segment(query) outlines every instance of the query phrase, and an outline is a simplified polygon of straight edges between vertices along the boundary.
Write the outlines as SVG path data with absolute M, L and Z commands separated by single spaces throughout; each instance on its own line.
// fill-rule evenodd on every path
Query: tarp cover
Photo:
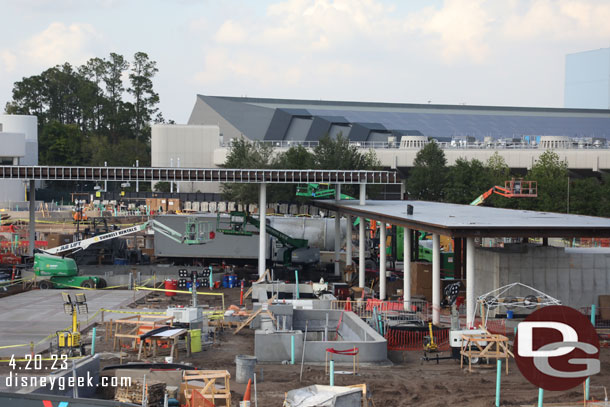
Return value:
M 324 386 L 314 385 L 303 388 L 292 390 L 287 393 L 286 401 L 288 407 L 333 407 L 337 406 L 337 398 L 352 393 L 360 393 L 362 390 L 353 388 L 334 386 Z M 360 407 L 360 400 L 358 397 L 358 402 L 353 404 L 354 407 Z M 340 403 L 341 407 L 346 404 Z

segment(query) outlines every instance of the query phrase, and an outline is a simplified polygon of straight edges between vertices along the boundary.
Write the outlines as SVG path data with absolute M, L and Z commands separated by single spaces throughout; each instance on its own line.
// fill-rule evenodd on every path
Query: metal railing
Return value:
M 473 142 L 465 143 L 459 142 L 437 142 L 438 146 L 443 149 L 454 150 L 475 150 L 486 149 L 517 150 L 558 149 L 581 150 L 590 150 L 609 149 L 610 145 L 606 144 L 597 145 L 589 144 L 579 144 L 575 142 L 567 146 L 555 147 L 542 147 L 536 144 L 520 143 L 504 143 L 499 141 L 489 142 Z M 419 149 L 422 147 L 401 147 L 400 141 L 389 142 L 387 141 L 350 141 L 350 145 L 365 149 Z M 319 145 L 319 141 L 289 140 L 276 140 L 274 141 L 256 141 L 257 144 L 271 146 L 275 148 L 288 148 L 296 146 L 302 146 L 306 148 L 314 148 Z M 228 148 L 232 145 L 231 141 L 221 143 L 221 147 Z
M 369 319 L 373 317 L 375 313 L 381 316 L 384 325 L 399 325 L 406 323 L 420 322 L 429 320 L 431 316 L 431 307 L 428 302 L 420 300 L 413 300 L 405 307 L 404 301 L 384 301 L 376 299 L 369 299 L 363 300 L 357 299 L 353 301 L 339 300 L 331 301 L 331 309 L 335 310 L 352 311 L 362 319 Z

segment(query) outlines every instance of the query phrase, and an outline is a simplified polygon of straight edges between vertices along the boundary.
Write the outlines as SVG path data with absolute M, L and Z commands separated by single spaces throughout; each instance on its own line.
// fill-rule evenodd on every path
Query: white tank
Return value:
M 24 133 L 27 141 L 32 141 L 37 142 L 37 117 L 30 115 L 12 115 L 2 114 L 0 117 L 0 122 L 2 125 L 2 131 L 7 132 L 20 133 Z

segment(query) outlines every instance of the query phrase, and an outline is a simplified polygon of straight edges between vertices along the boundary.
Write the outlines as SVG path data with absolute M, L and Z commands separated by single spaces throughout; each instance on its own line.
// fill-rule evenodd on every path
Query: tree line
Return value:
M 150 165 L 150 122 L 164 122 L 158 107 L 159 97 L 154 89 L 152 80 L 158 71 L 155 61 L 150 60 L 145 52 L 136 52 L 131 62 L 117 53 L 110 53 L 109 58 L 91 58 L 83 65 L 76 67 L 67 62 L 48 69 L 39 74 L 24 78 L 14 84 L 11 101 L 6 104 L 5 111 L 9 114 L 36 115 L 38 119 L 39 165 L 103 165 L 132 166 L 138 159 L 141 165 Z
M 275 151 L 272 143 L 252 142 L 246 139 L 233 139 L 222 168 L 265 169 L 295 169 L 346 170 L 372 170 L 380 168 L 380 163 L 373 150 L 363 151 L 350 143 L 348 138 L 339 133 L 335 139 L 327 135 L 321 139 L 316 147 L 310 151 L 301 145 L 292 146 L 285 151 L 279 152 Z M 256 203 L 259 199 L 259 192 L 258 185 L 250 184 L 224 183 L 221 188 L 225 200 L 243 203 Z M 286 202 L 305 201 L 305 198 L 296 198 L 296 185 L 288 184 L 271 184 L 267 190 L 268 202 Z M 354 196 L 357 194 L 356 187 L 347 185 L 342 188 L 342 194 Z
M 468 204 L 493 186 L 504 186 L 504 182 L 516 178 L 537 182 L 537 198 L 507 198 L 494 194 L 485 201 L 485 205 L 496 207 L 600 216 L 610 216 L 610 175 L 606 174 L 600 177 L 577 177 L 569 173 L 567 162 L 561 160 L 557 153 L 549 150 L 540 155 L 526 174 L 513 174 L 501 155 L 496 152 L 485 162 L 475 159 L 470 160 L 459 158 L 454 165 L 448 166 L 443 150 L 433 142 L 428 144 L 418 152 L 414 164 L 406 181 L 406 188 L 409 199 L 435 201 L 464 204 Z

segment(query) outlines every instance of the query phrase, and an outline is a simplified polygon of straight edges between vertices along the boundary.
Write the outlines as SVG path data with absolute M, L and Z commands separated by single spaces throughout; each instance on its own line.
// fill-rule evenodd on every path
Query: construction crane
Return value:
M 471 205 L 476 206 L 483 204 L 493 193 L 509 198 L 514 198 L 537 197 L 537 181 L 526 181 L 519 179 L 513 179 L 509 181 L 505 181 L 505 186 L 494 186 L 482 194 L 469 204 Z
M 318 263 L 320 259 L 320 253 L 319 249 L 309 247 L 309 242 L 305 239 L 294 238 L 266 224 L 266 233 L 275 238 L 283 247 L 279 251 L 277 256 L 285 266 L 289 266 L 293 264 L 305 264 L 305 265 Z M 221 217 L 220 212 L 217 216 L 217 231 L 228 235 L 251 236 L 256 233 L 247 229 L 247 225 L 249 224 L 260 230 L 260 220 L 251 216 L 246 212 L 235 211 L 230 213 L 228 223 Z
M 155 233 L 159 233 L 179 243 L 189 245 L 204 244 L 215 238 L 215 232 L 212 228 L 211 223 L 189 217 L 186 223 L 185 233 L 180 233 L 153 219 L 146 222 L 123 229 L 103 234 L 86 239 L 35 252 L 33 270 L 36 276 L 51 277 L 47 280 L 43 280 L 38 283 L 39 288 L 46 289 L 64 287 L 104 288 L 107 284 L 101 277 L 80 275 L 75 259 L 64 257 L 67 252 L 83 250 L 96 243 L 129 235 L 143 231 L 149 228 Z

